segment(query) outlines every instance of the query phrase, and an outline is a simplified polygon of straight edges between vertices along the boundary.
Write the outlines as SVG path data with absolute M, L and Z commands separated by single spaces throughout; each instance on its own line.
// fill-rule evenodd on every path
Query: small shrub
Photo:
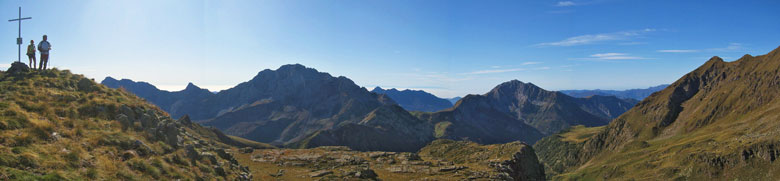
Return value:
M 17 158 L 12 155 L 4 153 L 0 153 L 0 166 L 11 167 L 13 167 L 18 164 Z
M 172 158 L 171 159 L 173 163 L 185 166 L 190 166 L 190 163 L 184 159 L 178 154 L 173 154 Z
M 18 162 L 19 166 L 24 167 L 37 168 L 39 165 L 37 156 L 31 153 L 25 153 L 21 154 L 18 160 Z
M 67 179 L 57 173 L 50 173 L 45 175 L 44 175 L 39 178 L 41 179 L 37 179 L 35 180 L 48 181 L 56 181 L 67 180 Z
M 97 170 L 98 169 L 93 168 L 89 168 L 85 174 L 85 176 L 91 179 L 97 179 L 97 178 L 99 174 Z
M 54 129 L 53 125 L 47 121 L 42 121 L 38 123 L 33 125 L 30 131 L 32 134 L 40 139 L 45 140 L 49 139 Z
M 64 155 L 64 158 L 68 163 L 71 167 L 80 167 L 81 165 L 81 159 L 80 157 L 81 149 L 75 148 L 68 153 Z
M 108 146 L 118 146 L 122 149 L 127 150 L 132 148 L 133 146 L 133 139 L 127 136 L 128 135 L 118 134 L 111 134 L 101 137 L 97 144 Z
M 156 179 L 160 179 L 159 178 L 162 174 L 159 169 L 150 165 L 149 165 L 142 160 L 136 159 L 129 161 L 129 164 L 131 168 L 147 175 L 149 175 Z
M 14 144 L 13 142 L 12 146 L 26 146 L 34 142 L 34 138 L 28 134 L 26 133 L 22 133 L 21 135 L 17 136 L 14 139 Z

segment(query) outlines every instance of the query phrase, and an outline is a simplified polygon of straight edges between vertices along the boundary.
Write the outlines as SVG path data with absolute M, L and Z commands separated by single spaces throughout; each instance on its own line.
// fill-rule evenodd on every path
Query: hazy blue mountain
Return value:
M 599 89 L 591 90 L 562 90 L 559 92 L 575 97 L 586 97 L 594 95 L 609 96 L 615 96 L 619 98 L 629 98 L 631 99 L 642 100 L 650 95 L 655 92 L 662 90 L 670 85 L 668 84 L 659 85 L 643 89 L 614 90 L 603 90 Z
M 161 90 L 146 82 L 137 82 L 127 79 L 118 80 L 111 77 L 107 77 L 100 83 L 110 88 L 122 88 L 129 92 L 130 92 L 141 98 L 145 99 L 149 102 L 154 104 L 170 114 L 173 118 L 178 118 L 186 114 L 178 111 L 179 107 L 190 105 L 194 101 L 206 99 L 215 96 L 215 94 L 206 89 L 202 89 L 191 83 L 188 84 L 184 90 L 171 92 L 169 91 Z
M 454 105 L 458 102 L 457 101 L 461 99 L 463 97 L 458 96 L 456 97 L 455 97 L 447 99 L 449 101 Z
M 420 90 L 410 90 L 408 89 L 400 91 L 394 88 L 390 89 L 383 89 L 380 87 L 375 87 L 371 92 L 380 94 L 384 94 L 388 96 L 399 104 L 400 106 L 409 111 L 416 111 L 433 112 L 441 110 L 452 107 L 453 104 L 448 100 L 437 97 L 434 95 L 424 91 Z

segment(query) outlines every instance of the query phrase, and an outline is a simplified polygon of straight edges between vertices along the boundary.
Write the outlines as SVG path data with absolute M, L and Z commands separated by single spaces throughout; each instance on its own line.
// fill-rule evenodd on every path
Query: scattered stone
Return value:
M 233 156 L 226 151 L 225 149 L 219 148 L 220 149 L 216 149 L 215 151 L 219 157 L 220 157 L 227 160 L 233 159 Z
M 321 177 L 327 175 L 334 173 L 333 172 L 329 170 L 322 170 L 318 171 L 312 172 L 308 175 L 310 175 L 310 177 Z
M 200 158 L 203 158 L 209 161 L 210 161 L 210 163 L 214 164 L 218 164 L 217 159 L 217 157 L 213 154 L 209 152 L 201 152 L 200 154 Z
M 151 154 L 155 154 L 151 147 L 150 147 L 140 140 L 135 140 L 134 143 L 134 147 L 138 152 L 139 155 L 144 156 Z
M 11 65 L 11 67 L 5 71 L 11 74 L 20 74 L 30 72 L 31 69 L 25 64 L 21 62 L 13 62 Z
M 369 157 L 372 158 L 384 157 L 387 156 L 394 155 L 397 153 L 391 152 L 371 152 L 370 154 L 369 152 Z
M 317 149 L 322 149 L 328 151 L 352 151 L 351 149 L 345 146 L 321 146 L 316 148 Z
M 460 170 L 468 168 L 469 167 L 461 166 L 447 166 L 445 167 L 439 168 L 438 172 L 448 172 L 453 171 Z
M 199 159 L 199 155 L 197 150 L 196 150 L 195 146 L 190 144 L 191 145 L 187 145 L 185 149 L 187 154 L 187 157 L 191 160 L 192 164 L 195 164 L 198 159 Z
M 276 172 L 278 173 L 272 174 L 268 174 L 272 177 L 280 177 L 284 175 L 285 171 L 284 169 L 280 169 Z
M 227 175 L 227 174 L 224 168 L 221 166 L 217 164 L 218 165 L 214 165 L 213 167 L 218 176 L 223 176 L 223 177 Z
M 377 178 L 378 175 L 372 170 L 370 169 L 364 169 L 355 173 L 354 176 L 358 178 L 365 179 L 373 179 Z
M 239 150 L 241 151 L 239 152 L 247 154 L 255 152 L 254 151 L 254 149 L 250 147 L 246 147 Z
M 60 139 L 61 139 L 61 135 L 60 134 L 56 132 L 52 132 L 51 137 L 50 137 L 52 141 L 56 141 Z
M 416 171 L 409 166 L 403 165 L 394 165 L 389 167 L 388 166 L 387 170 L 393 173 L 413 173 Z
M 124 151 L 121 155 L 121 157 L 123 161 L 128 160 L 139 156 L 138 155 L 134 150 L 128 150 Z

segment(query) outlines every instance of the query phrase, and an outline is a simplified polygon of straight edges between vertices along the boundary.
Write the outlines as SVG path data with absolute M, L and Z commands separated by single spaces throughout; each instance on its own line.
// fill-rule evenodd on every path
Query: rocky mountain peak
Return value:
M 184 90 L 185 91 L 199 90 L 203 90 L 203 89 L 197 86 L 190 82 L 189 84 L 188 82 L 188 84 Z

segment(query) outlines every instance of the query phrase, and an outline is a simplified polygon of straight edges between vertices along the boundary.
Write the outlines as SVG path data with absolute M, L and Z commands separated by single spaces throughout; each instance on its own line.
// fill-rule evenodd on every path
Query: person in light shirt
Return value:
M 43 40 L 39 43 L 38 48 L 41 54 L 40 61 L 40 65 L 38 68 L 41 70 L 45 70 L 48 62 L 49 56 L 49 52 L 51 49 L 51 45 L 47 40 L 47 35 L 43 35 Z

